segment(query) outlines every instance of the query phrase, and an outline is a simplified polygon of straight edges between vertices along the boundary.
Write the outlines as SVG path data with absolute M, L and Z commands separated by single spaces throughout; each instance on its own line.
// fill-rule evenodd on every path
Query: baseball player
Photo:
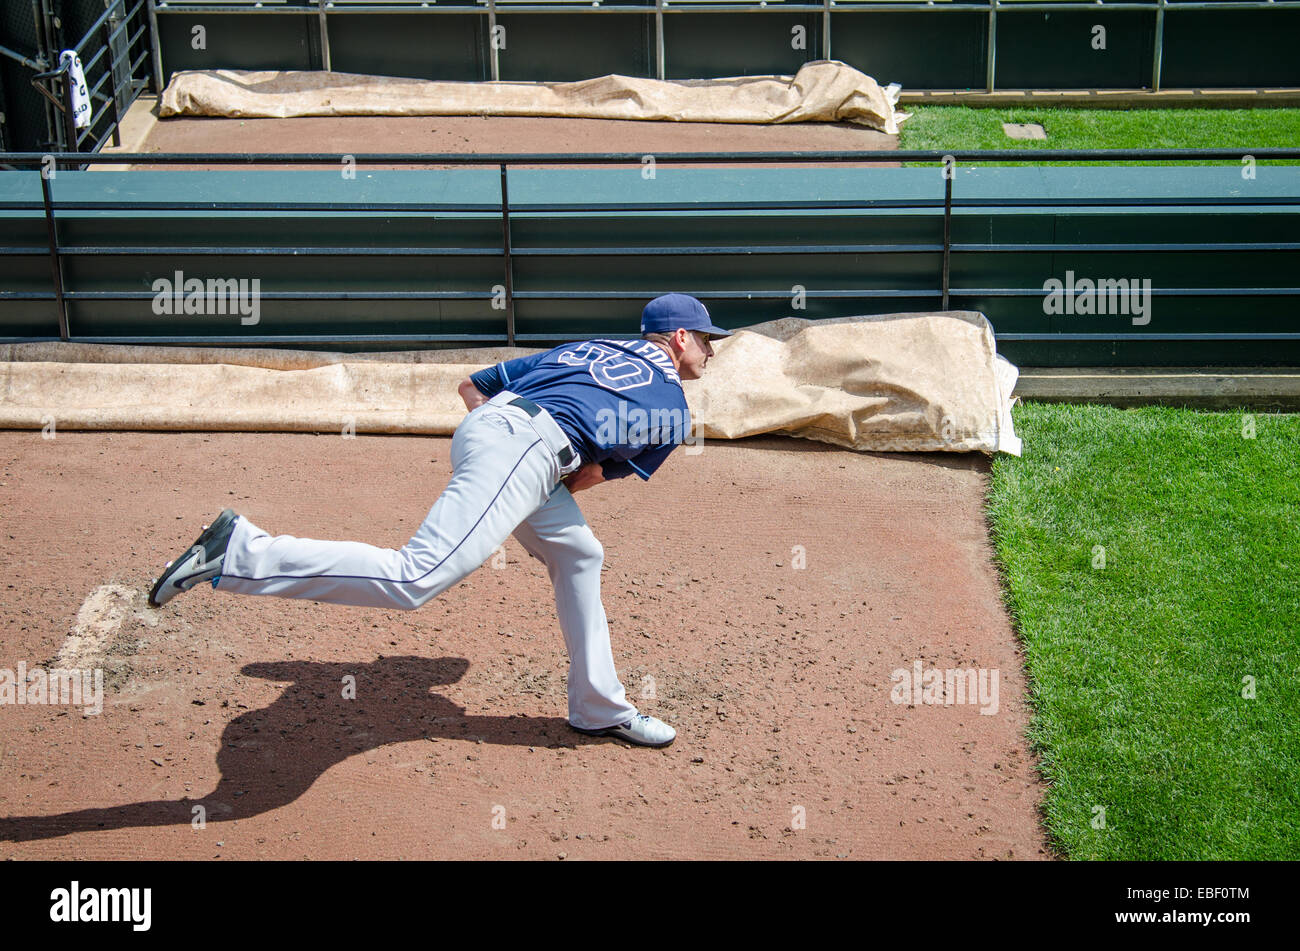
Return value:
M 208 579 L 216 590 L 253 595 L 272 595 L 341 604 L 414 610 L 454 585 L 482 564 L 511 534 L 548 569 L 568 656 L 568 722 L 572 728 L 589 735 L 611 735 L 638 745 L 662 747 L 675 740 L 674 728 L 632 706 L 616 673 L 600 591 L 603 550 L 575 502 L 574 493 L 633 474 L 646 481 L 690 432 L 691 422 L 680 379 L 698 379 L 713 352 L 709 339 L 731 333 L 713 325 L 705 306 L 693 296 L 670 294 L 651 300 L 642 311 L 642 340 L 589 340 L 501 363 L 463 379 L 458 390 L 469 412 L 455 432 L 451 445 L 453 476 L 413 538 L 399 551 L 351 541 L 324 541 L 267 533 L 228 508 L 155 580 L 148 602 L 155 608 Z

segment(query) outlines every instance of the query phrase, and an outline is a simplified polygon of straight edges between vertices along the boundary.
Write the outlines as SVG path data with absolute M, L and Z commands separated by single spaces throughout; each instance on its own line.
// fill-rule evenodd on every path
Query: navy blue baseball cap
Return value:
M 709 314 L 703 303 L 693 296 L 677 293 L 670 293 L 651 300 L 643 309 L 641 325 L 641 334 L 656 333 L 671 334 L 678 328 L 698 331 L 713 337 L 729 337 L 731 332 L 713 325 Z

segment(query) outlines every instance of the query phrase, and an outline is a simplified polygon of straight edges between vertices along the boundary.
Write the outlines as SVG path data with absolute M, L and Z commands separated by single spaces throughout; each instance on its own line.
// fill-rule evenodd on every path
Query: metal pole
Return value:
M 1160 0 L 1156 13 L 1153 55 L 1152 92 L 1159 92 L 1161 85 L 1164 17 L 1166 5 L 1166 0 Z
M 955 168 L 944 167 L 945 195 L 943 229 L 942 300 L 942 309 L 946 311 L 949 307 L 951 231 L 952 187 L 952 176 L 955 172 Z
M 57 70 L 59 63 L 59 53 L 49 34 L 49 25 L 41 3 L 37 0 L 31 0 L 30 4 L 37 47 L 36 60 L 47 64 L 42 70 Z M 51 95 L 43 95 L 47 132 L 50 140 L 56 147 L 59 143 L 58 108 Z
M 73 79 L 69 62 L 69 67 L 63 70 L 64 131 L 67 138 L 67 152 L 80 152 L 74 111 L 73 98 Z
M 507 332 L 507 346 L 515 346 L 515 321 L 512 268 L 512 250 L 508 194 L 507 167 L 505 163 L 500 163 L 502 216 L 503 224 L 503 245 L 505 280 L 505 293 Z
M 823 0 L 822 46 L 822 59 L 831 59 L 831 0 Z
M 489 0 L 489 37 L 490 77 L 493 82 L 499 81 L 499 63 L 498 50 L 496 44 L 496 5 L 495 0 Z
M 325 0 L 317 0 L 319 13 L 319 30 L 323 67 L 326 72 L 332 71 L 329 37 L 325 4 Z
M 156 0 L 148 0 L 147 4 L 152 63 L 156 94 L 161 97 L 164 88 L 163 77 L 162 61 L 156 10 L 155 5 Z
M 0 46 L 0 55 L 8 57 L 35 71 L 40 72 L 44 71 L 46 67 L 44 64 L 30 59 L 4 46 Z
M 665 52 L 663 25 L 663 0 L 656 0 L 655 25 L 655 39 L 656 77 L 660 80 L 666 79 Z
M 986 65 L 986 91 L 992 93 L 995 89 L 996 45 L 997 12 L 999 0 L 990 0 Z
M 49 180 L 44 169 L 40 172 L 51 262 L 52 278 L 56 299 L 56 306 L 59 324 L 60 339 L 66 342 L 69 338 L 69 326 L 63 290 L 63 283 L 61 269 L 61 260 L 59 251 L 56 224 L 53 212 L 52 199 Z
M 114 147 L 120 147 L 121 141 L 119 130 L 120 117 L 118 106 L 118 92 L 119 88 L 117 83 L 118 61 L 114 56 L 113 43 L 113 29 L 119 21 L 111 16 L 104 24 L 106 54 L 108 58 L 108 70 L 110 77 L 109 99 L 112 110 L 112 139 Z

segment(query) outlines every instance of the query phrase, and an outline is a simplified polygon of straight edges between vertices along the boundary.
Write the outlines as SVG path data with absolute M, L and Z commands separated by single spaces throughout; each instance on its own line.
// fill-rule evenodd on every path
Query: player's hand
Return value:
M 584 465 L 574 472 L 567 476 L 562 480 L 570 492 L 577 492 L 597 485 L 604 481 L 603 470 L 599 462 Z
M 470 378 L 466 377 L 458 386 L 458 392 L 466 406 L 467 410 L 471 411 L 489 401 L 487 397 L 479 391 Z

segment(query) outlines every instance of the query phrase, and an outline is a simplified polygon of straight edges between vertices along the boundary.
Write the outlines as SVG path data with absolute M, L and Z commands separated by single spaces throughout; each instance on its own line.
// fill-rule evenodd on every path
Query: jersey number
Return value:
M 620 392 L 650 384 L 653 379 L 653 369 L 642 360 L 635 358 L 620 350 L 587 341 L 571 350 L 562 352 L 558 358 L 559 362 L 571 365 L 587 365 L 591 377 L 603 387 L 613 391 Z

